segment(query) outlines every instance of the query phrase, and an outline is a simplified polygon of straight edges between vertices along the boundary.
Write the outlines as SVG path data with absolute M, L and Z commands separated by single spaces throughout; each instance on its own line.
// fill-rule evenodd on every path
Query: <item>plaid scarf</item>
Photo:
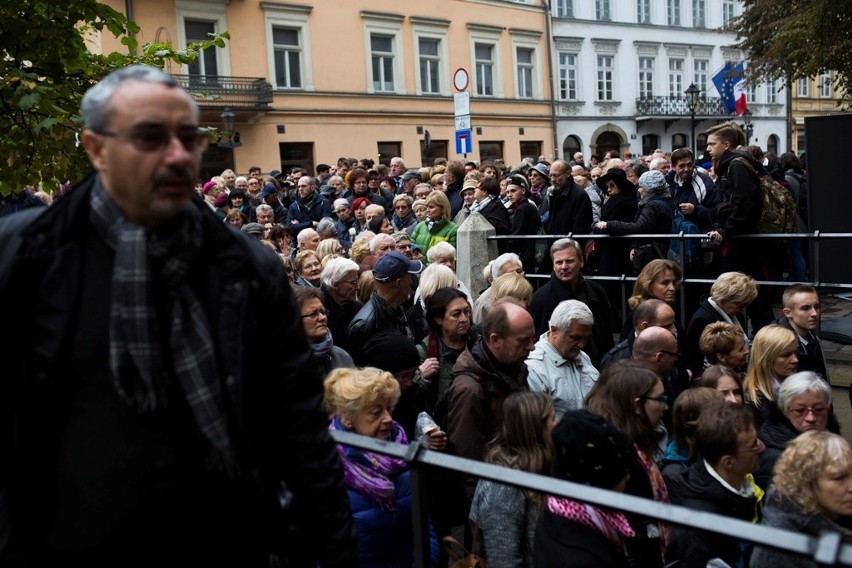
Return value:
M 209 444 L 209 467 L 236 475 L 236 462 L 227 426 L 214 351 L 214 344 L 206 314 L 185 278 L 201 247 L 201 215 L 194 207 L 188 207 L 166 231 L 154 232 L 128 222 L 97 180 L 90 197 L 90 219 L 96 232 L 115 253 L 110 320 L 109 364 L 114 386 L 119 397 L 140 415 L 154 412 L 168 405 L 167 395 L 170 378 L 176 378 L 197 426 Z M 155 280 L 164 284 L 168 297 L 168 338 L 161 339 L 153 291 Z

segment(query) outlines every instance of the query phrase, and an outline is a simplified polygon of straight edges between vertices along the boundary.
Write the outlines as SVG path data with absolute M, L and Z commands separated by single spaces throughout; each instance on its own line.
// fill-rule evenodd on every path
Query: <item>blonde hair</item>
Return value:
M 492 286 L 491 298 L 492 303 L 505 297 L 511 297 L 526 303 L 528 305 L 531 299 L 533 288 L 529 281 L 522 275 L 515 272 L 509 272 L 498 277 L 494 282 Z
M 819 504 L 818 481 L 822 474 L 852 474 L 852 448 L 847 440 L 839 435 L 824 431 L 813 430 L 804 432 L 789 442 L 786 448 L 777 461 L 774 470 L 773 485 L 779 493 L 799 506 L 809 515 L 821 515 L 823 512 Z
M 428 265 L 422 272 L 420 276 L 420 282 L 415 295 L 415 301 L 420 300 L 424 302 L 434 294 L 438 289 L 447 287 L 452 288 L 459 288 L 459 281 L 456 275 L 448 266 L 440 264 L 434 263 Z
M 782 353 L 785 348 L 798 341 L 793 331 L 776 324 L 771 324 L 760 329 L 754 338 L 751 348 L 751 357 L 743 387 L 745 398 L 759 409 L 764 401 L 775 401 L 774 385 L 775 377 L 773 366 L 775 359 Z
M 366 206 L 365 213 L 365 218 L 369 218 L 378 217 L 384 218 L 386 216 L 386 212 L 383 206 L 374 204 Z
M 732 351 L 738 339 L 743 340 L 743 335 L 741 330 L 735 326 L 726 322 L 712 322 L 705 327 L 701 334 L 699 341 L 699 348 L 702 354 L 712 363 L 716 362 L 718 353 L 728 354 Z
M 361 272 L 358 279 L 358 288 L 356 296 L 357 300 L 363 304 L 365 304 L 370 301 L 370 298 L 375 288 L 375 281 L 372 270 Z
M 710 292 L 711 298 L 717 303 L 733 301 L 747 303 L 751 303 L 758 296 L 757 285 L 754 278 L 741 272 L 727 272 L 720 275 L 712 286 Z
M 442 208 L 442 216 L 444 220 L 451 221 L 451 207 L 447 197 L 443 192 L 437 191 L 433 191 L 426 197 L 425 202 L 426 206 L 434 204 Z
M 369 239 L 356 239 L 350 250 L 350 259 L 360 265 L 363 261 L 370 253 Z
M 320 258 L 316 252 L 309 250 L 301 251 L 296 254 L 294 261 L 295 269 L 300 275 L 305 261 L 307 257 L 312 256 L 316 258 L 319 263 Z
M 316 251 L 317 256 L 323 263 L 327 261 L 327 257 L 337 254 L 337 249 L 342 248 L 342 246 L 337 239 L 324 239 L 318 244 Z
M 378 403 L 388 402 L 392 406 L 396 404 L 400 395 L 400 387 L 393 374 L 374 367 L 365 367 L 360 369 L 346 368 L 335 369 L 324 379 L 324 405 L 330 415 L 352 419 L 362 410 Z

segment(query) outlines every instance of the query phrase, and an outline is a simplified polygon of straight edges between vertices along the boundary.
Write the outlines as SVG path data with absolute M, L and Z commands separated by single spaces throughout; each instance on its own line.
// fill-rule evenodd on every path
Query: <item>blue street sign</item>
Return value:
M 472 133 L 470 129 L 458 130 L 455 133 L 455 138 L 456 154 L 466 154 L 472 152 Z

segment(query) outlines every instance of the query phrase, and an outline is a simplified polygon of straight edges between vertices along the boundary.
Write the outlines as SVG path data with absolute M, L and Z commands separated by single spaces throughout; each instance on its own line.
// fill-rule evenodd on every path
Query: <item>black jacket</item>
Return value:
M 721 203 L 718 209 L 716 222 L 718 226 L 718 231 L 725 237 L 740 234 L 750 234 L 758 232 L 758 224 L 763 208 L 762 196 L 759 190 L 759 183 L 744 164 L 733 161 L 737 158 L 742 158 L 748 161 L 759 175 L 764 174 L 764 168 L 745 151 L 737 150 L 724 152 L 716 169 L 717 177 L 716 185 L 721 195 Z
M 754 521 L 760 517 L 760 506 L 756 496 L 748 497 L 735 494 L 720 484 L 707 470 L 702 459 L 698 460 L 679 476 L 674 476 L 667 480 L 672 504 L 685 506 L 697 510 L 726 516 L 745 521 Z M 734 538 L 720 534 L 674 525 L 666 553 L 666 562 L 680 561 L 679 566 L 700 568 L 704 568 L 712 558 L 721 558 L 730 566 L 747 565 L 750 546 Z
M 603 356 L 614 345 L 610 314 L 610 302 L 602 287 L 593 281 L 585 280 L 581 275 L 576 292 L 567 284 L 559 280 L 553 273 L 549 282 L 534 293 L 528 309 L 534 320 L 536 334 L 540 335 L 549 329 L 549 320 L 553 311 L 561 301 L 569 299 L 579 300 L 586 304 L 592 312 L 595 320 L 591 337 L 584 351 L 588 354 L 594 366 L 599 368 Z
M 177 456 L 176 469 L 164 471 L 154 462 L 128 470 L 126 463 L 138 462 L 134 454 L 161 456 L 182 447 L 179 440 L 150 440 L 147 431 L 178 434 L 194 448 L 194 422 L 180 417 L 180 402 L 167 406 L 165 421 L 157 416 L 141 418 L 125 410 L 104 378 L 108 368 L 108 325 L 112 254 L 93 232 L 89 219 L 89 201 L 94 175 L 52 207 L 33 211 L 25 225 L 0 223 L 0 293 L 5 297 L 27 297 L 28 302 L 10 302 L 5 315 L 17 324 L 15 336 L 0 347 L 5 362 L 4 379 L 0 385 L 0 487 L 0 533 L 11 527 L 13 538 L 9 542 L 0 534 L 0 564 L 17 550 L 20 563 L 54 560 L 47 541 L 49 527 L 97 540 L 102 556 L 116 554 L 129 558 L 116 520 L 106 527 L 95 527 L 91 516 L 83 523 L 66 515 L 58 496 L 70 496 L 80 512 L 80 491 L 97 498 L 86 506 L 103 520 L 119 513 L 122 524 L 144 529 L 142 534 L 131 534 L 142 554 L 165 554 L 160 526 L 186 519 L 185 532 L 169 537 L 196 558 L 245 543 L 216 542 L 210 534 L 202 547 L 190 540 L 199 525 L 233 529 L 235 540 L 258 530 L 255 539 L 272 534 L 282 480 L 297 497 L 294 506 L 304 530 L 298 550 L 316 550 L 332 564 L 351 565 L 357 558 L 354 532 L 335 447 L 328 435 L 319 374 L 310 364 L 310 354 L 280 260 L 271 252 L 221 223 L 199 199 L 190 204 L 201 211 L 204 243 L 189 278 L 209 319 L 229 425 L 242 475 L 232 482 L 223 479 L 190 454 Z M 226 490 L 211 500 L 212 520 L 201 510 L 182 510 L 164 500 L 164 508 L 144 514 L 147 496 L 160 501 L 170 486 L 191 488 L 202 480 L 217 480 L 215 487 Z M 96 495 L 115 495 L 127 485 L 120 471 L 143 480 L 135 509 L 117 509 Z M 243 517 L 229 519 L 225 502 L 241 501 Z M 85 409 L 110 419 L 93 423 Z M 127 432 L 138 445 L 121 445 Z M 79 427 L 88 427 L 89 436 L 83 444 Z M 69 488 L 70 479 L 89 482 Z M 101 447 L 111 447 L 116 453 L 99 453 Z M 182 550 L 172 550 L 172 558 L 180 558 Z M 72 451 L 69 442 L 87 451 Z M 95 309 L 80 313 L 78 305 Z
M 686 363 L 688 367 L 692 372 L 694 377 L 698 377 L 703 371 L 703 365 L 704 357 L 701 352 L 699 346 L 700 337 L 705 328 L 708 324 L 720 321 L 725 321 L 713 306 L 709 303 L 706 297 L 701 300 L 699 307 L 692 316 L 687 327 L 685 347 L 686 351 Z M 744 319 L 741 315 L 736 318 L 744 329 L 746 329 Z
M 629 256 L 631 245 L 629 239 L 599 239 L 598 243 L 600 248 L 598 269 L 600 275 L 606 275 L 615 276 L 624 274 L 628 275 L 632 274 L 632 266 Z M 611 197 L 604 202 L 601 208 L 601 221 L 609 222 L 614 221 L 630 222 L 635 218 L 638 208 L 635 192 L 621 192 Z M 596 233 L 602 232 L 596 229 Z
M 365 366 L 368 362 L 365 357 L 363 348 L 372 335 L 378 331 L 385 330 L 396 330 L 413 339 L 414 334 L 405 316 L 404 311 L 400 310 L 400 318 L 387 310 L 377 295 L 374 291 L 368 302 L 364 304 L 349 324 L 348 333 L 348 346 L 347 350 L 352 357 L 357 366 Z
M 541 227 L 541 220 L 537 209 L 530 201 L 525 200 L 519 205 L 510 211 L 511 228 L 510 235 L 537 235 Z M 530 274 L 535 273 L 535 255 L 536 241 L 531 239 L 508 240 L 507 251 L 516 253 L 520 257 L 525 273 Z
M 508 211 L 498 196 L 494 196 L 491 201 L 478 211 L 494 228 L 497 235 L 506 235 L 510 232 L 511 224 Z M 504 240 L 497 241 L 499 254 L 506 252 L 508 241 Z
M 575 568 L 590 568 L 607 567 L 616 568 L 628 566 L 627 558 L 619 546 L 600 533 L 588 527 L 556 515 L 545 509 L 540 515 L 535 535 L 534 560 L 536 568 L 561 568 L 568 566 Z
M 553 188 L 553 192 L 544 200 L 540 209 L 543 216 L 546 212 L 548 218 L 545 229 L 548 234 L 555 235 L 564 235 L 569 233 L 580 234 L 589 234 L 593 219 L 591 201 L 587 193 L 569 177 L 568 183 L 559 188 Z
M 765 449 L 759 456 L 759 468 L 755 475 L 755 481 L 762 488 L 767 489 L 771 483 L 775 464 L 790 441 L 800 434 L 775 404 L 767 406 L 767 414 L 766 419 L 760 427 L 758 433 L 758 437 L 765 444 Z

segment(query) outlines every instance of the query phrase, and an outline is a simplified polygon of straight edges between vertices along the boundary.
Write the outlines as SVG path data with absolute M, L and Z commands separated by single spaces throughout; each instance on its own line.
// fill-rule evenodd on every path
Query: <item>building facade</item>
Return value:
M 806 150 L 805 122 L 806 117 L 821 116 L 841 112 L 840 107 L 842 96 L 832 85 L 833 72 L 828 70 L 815 77 L 799 79 L 793 83 L 791 107 L 792 121 L 792 151 L 799 155 Z
M 170 41 L 177 47 L 227 29 L 231 37 L 225 48 L 206 50 L 192 67 L 168 67 L 199 100 L 204 125 L 221 127 L 224 108 L 232 112 L 239 143 L 213 147 L 205 156 L 205 171 L 217 172 L 228 166 L 240 173 L 257 164 L 265 171 L 334 162 L 340 157 L 369 158 L 387 163 L 392 156 L 401 156 L 410 168 L 430 163 L 438 156 L 476 160 L 500 158 L 511 164 L 526 156 L 553 155 L 554 133 L 548 75 L 547 13 L 541 6 L 500 0 L 438 0 L 427 2 L 314 0 L 310 5 L 256 0 L 108 0 L 114 8 L 130 15 L 140 26 L 139 42 Z M 470 121 L 456 125 L 454 95 L 461 88 L 470 93 Z M 456 126 L 469 127 L 472 135 L 460 152 L 456 152 Z M 452 83 L 458 68 L 469 76 L 468 85 Z M 103 38 L 102 50 L 122 49 L 113 38 Z
M 563 156 L 578 151 L 600 155 L 610 150 L 633 155 L 649 154 L 658 148 L 666 151 L 695 145 L 700 153 L 706 145 L 703 130 L 726 120 L 735 120 L 749 131 L 749 142 L 775 152 L 787 149 L 786 104 L 776 85 L 751 86 L 746 90 L 750 113 L 739 117 L 728 114 L 711 79 L 726 63 L 745 60 L 745 54 L 730 47 L 736 40 L 734 34 L 719 31 L 741 12 L 740 3 L 733 0 L 553 0 L 554 59 L 557 71 L 557 94 L 558 136 Z M 686 92 L 692 84 L 696 87 L 693 101 Z

